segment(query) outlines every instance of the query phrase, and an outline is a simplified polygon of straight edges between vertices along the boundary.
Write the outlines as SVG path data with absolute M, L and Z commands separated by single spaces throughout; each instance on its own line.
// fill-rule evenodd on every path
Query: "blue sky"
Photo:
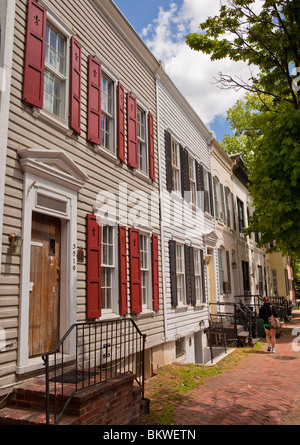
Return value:
M 211 62 L 209 56 L 191 50 L 185 43 L 185 34 L 199 30 L 199 23 L 203 22 L 209 16 L 217 15 L 219 11 L 219 0 L 114 0 L 114 2 L 131 25 L 144 41 L 157 59 L 164 61 L 165 70 L 180 91 L 210 130 L 215 132 L 218 140 L 221 141 L 225 133 L 230 133 L 231 129 L 226 120 L 226 111 L 239 99 L 243 97 L 243 93 L 229 90 L 222 90 L 214 84 L 215 79 L 220 71 L 229 74 L 245 75 L 249 74 L 244 64 L 227 61 L 221 61 Z

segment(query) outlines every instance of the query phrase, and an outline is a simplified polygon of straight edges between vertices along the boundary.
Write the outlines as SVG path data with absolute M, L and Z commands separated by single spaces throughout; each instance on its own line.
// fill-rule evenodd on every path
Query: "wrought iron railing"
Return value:
M 289 301 L 286 297 L 276 296 L 269 296 L 270 302 L 274 305 L 278 312 L 280 317 L 284 321 L 290 321 L 289 316 L 290 318 L 291 312 L 291 307 Z M 235 296 L 235 301 L 243 302 L 247 306 L 251 308 L 258 313 L 259 309 L 263 304 L 263 297 L 260 295 L 239 295 Z
M 109 381 L 116 377 L 128 373 L 135 374 L 135 380 L 142 389 L 142 398 L 144 398 L 144 358 L 146 335 L 141 333 L 134 320 L 127 318 L 115 320 L 77 323 L 71 326 L 55 348 L 42 356 L 45 365 L 46 385 L 46 423 L 49 424 L 51 415 L 51 423 L 58 424 L 66 410 L 74 394 L 80 391 Z

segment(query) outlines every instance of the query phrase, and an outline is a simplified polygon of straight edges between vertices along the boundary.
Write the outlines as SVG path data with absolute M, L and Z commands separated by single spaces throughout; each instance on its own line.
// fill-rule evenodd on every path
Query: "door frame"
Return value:
M 17 374 L 27 373 L 43 367 L 42 357 L 29 358 L 28 338 L 29 326 L 30 265 L 32 220 L 33 211 L 57 217 L 61 220 L 61 269 L 60 292 L 60 338 L 71 325 L 76 322 L 77 276 L 77 194 L 87 177 L 84 173 L 78 176 L 78 167 L 69 157 L 62 152 L 57 152 L 51 159 L 51 169 L 47 167 L 46 162 L 49 158 L 49 150 L 25 150 L 20 153 L 21 161 L 21 166 L 24 172 L 23 193 L 22 238 L 20 298 L 19 331 L 18 347 Z M 38 192 L 50 198 L 66 203 L 65 212 L 43 208 L 37 204 L 37 198 Z M 64 353 L 72 357 L 75 350 L 75 340 L 71 337 L 65 346 Z M 70 173 L 74 174 L 74 180 L 68 172 L 66 176 L 66 167 L 70 167 Z

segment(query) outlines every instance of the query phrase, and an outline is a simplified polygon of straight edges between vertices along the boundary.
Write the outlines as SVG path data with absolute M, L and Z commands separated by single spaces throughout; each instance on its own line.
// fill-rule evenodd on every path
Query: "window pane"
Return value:
M 61 98 L 64 92 L 64 87 L 60 79 L 56 77 L 51 73 L 45 70 L 44 81 L 44 108 L 48 111 L 58 116 L 62 117 L 62 107 Z

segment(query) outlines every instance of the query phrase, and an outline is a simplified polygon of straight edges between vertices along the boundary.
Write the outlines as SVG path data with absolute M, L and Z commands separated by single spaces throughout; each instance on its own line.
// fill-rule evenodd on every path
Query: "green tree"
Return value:
M 218 81 L 223 88 L 242 88 L 248 93 L 243 101 L 239 101 L 228 112 L 227 118 L 235 132 L 233 136 L 227 135 L 221 143 L 231 153 L 241 153 L 246 163 L 251 184 L 250 189 L 254 202 L 253 218 L 247 232 L 255 231 L 261 233 L 260 245 L 271 242 L 284 254 L 300 254 L 300 128 L 299 124 L 300 114 L 300 89 L 298 83 L 297 70 L 300 65 L 300 0 L 264 0 L 259 2 L 252 0 L 227 0 L 226 4 L 221 5 L 219 16 L 209 18 L 200 25 L 202 32 L 191 34 L 185 38 L 191 48 L 211 55 L 211 60 L 220 60 L 228 57 L 234 61 L 243 61 L 258 68 L 259 74 L 246 81 L 242 79 L 221 73 Z
M 220 16 L 210 17 L 204 22 L 200 24 L 201 33 L 192 33 L 186 36 L 186 41 L 190 48 L 211 55 L 211 60 L 220 60 L 228 57 L 233 61 L 245 61 L 249 66 L 253 65 L 259 68 L 258 76 L 252 76 L 246 81 L 240 78 L 220 73 L 219 82 L 224 88 L 243 88 L 248 91 L 271 96 L 275 102 L 290 104 L 295 108 L 299 108 L 300 100 L 297 71 L 293 72 L 300 64 L 300 0 L 264 0 L 258 2 L 254 0 L 227 0 L 220 8 Z

